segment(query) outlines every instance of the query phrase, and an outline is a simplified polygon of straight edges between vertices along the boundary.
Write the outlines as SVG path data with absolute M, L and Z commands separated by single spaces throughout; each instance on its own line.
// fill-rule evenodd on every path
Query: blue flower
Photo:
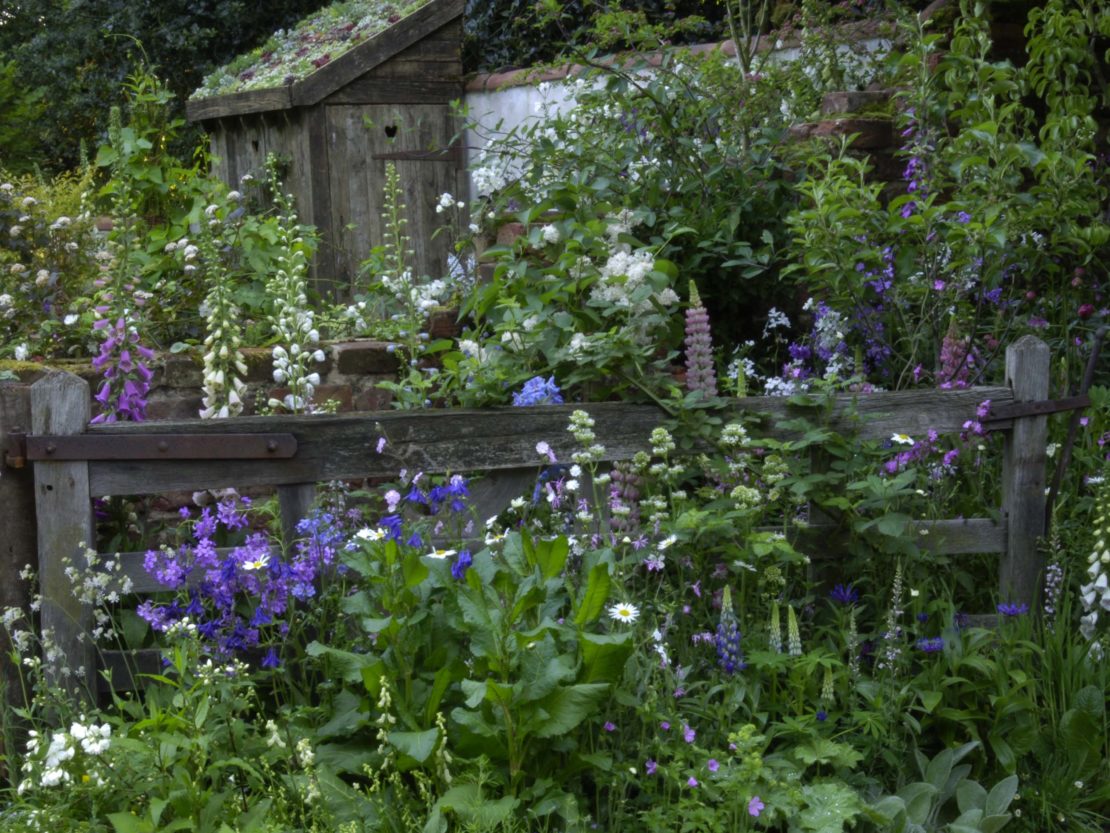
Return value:
M 726 587 L 724 591 L 720 616 L 715 635 L 715 645 L 720 667 L 727 673 L 732 674 L 746 667 L 741 650 L 741 636 L 737 620 L 732 607 L 730 588 Z
M 513 405 L 518 407 L 525 406 L 532 406 L 546 404 L 563 404 L 564 400 L 553 376 L 545 380 L 540 375 L 527 381 L 519 392 L 513 392 Z
M 944 650 L 945 642 L 941 636 L 934 638 L 925 638 L 919 639 L 916 643 L 917 648 L 923 652 L 928 653 L 936 653 Z
M 828 716 L 826 711 L 822 710 L 818 710 L 815 715 L 818 722 L 822 722 L 826 721 Z
M 836 584 L 829 594 L 830 598 L 835 602 L 845 605 L 854 604 L 859 601 L 859 593 L 850 585 Z
M 451 572 L 453 577 L 458 580 L 462 580 L 467 570 L 473 562 L 472 556 L 469 551 L 465 549 L 459 552 L 451 568 Z
M 1027 613 L 1029 609 L 1028 605 L 1024 603 L 999 603 L 996 608 L 999 613 L 1007 617 L 1016 617 Z
M 271 647 L 263 658 L 261 662 L 262 667 L 267 668 L 279 668 L 282 662 L 278 656 L 275 648 Z

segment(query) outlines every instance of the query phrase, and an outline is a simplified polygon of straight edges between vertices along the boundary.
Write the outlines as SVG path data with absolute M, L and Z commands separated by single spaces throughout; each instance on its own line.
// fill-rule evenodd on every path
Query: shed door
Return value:
M 448 107 L 441 104 L 415 105 L 333 105 L 326 106 L 331 190 L 332 229 L 336 244 L 335 261 L 336 279 L 340 286 L 366 285 L 375 277 L 359 275 L 361 261 L 368 257 L 371 248 L 384 242 L 382 211 L 386 163 L 391 158 L 396 164 L 407 210 L 407 231 L 415 254 L 410 258 L 418 276 L 443 277 L 447 272 L 447 259 L 452 237 L 444 232 L 433 239 L 432 234 L 450 219 L 458 220 L 458 212 L 435 213 L 441 193 L 457 194 L 460 166 L 459 153 L 439 153 L 449 148 L 457 127 Z

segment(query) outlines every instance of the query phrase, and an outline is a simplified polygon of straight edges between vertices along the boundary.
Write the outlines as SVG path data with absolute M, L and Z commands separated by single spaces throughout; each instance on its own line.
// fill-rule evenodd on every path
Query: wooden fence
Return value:
M 0 448 L 7 446 L 7 464 L 33 466 L 33 485 L 17 470 L 5 470 L 0 481 L 9 491 L 0 507 L 0 535 L 13 531 L 22 537 L 37 518 L 37 552 L 42 596 L 41 626 L 53 632 L 74 686 L 94 692 L 103 687 L 97 668 L 125 669 L 120 652 L 98 651 L 86 637 L 92 615 L 74 596 L 62 564 L 95 538 L 91 502 L 93 496 L 146 494 L 228 487 L 276 487 L 286 529 L 307 513 L 318 481 L 395 477 L 400 469 L 429 472 L 490 472 L 475 497 L 487 505 L 503 505 L 520 490 L 522 470 L 537 470 L 536 443 L 546 440 L 562 460 L 574 451 L 566 429 L 570 412 L 577 406 L 590 413 L 609 460 L 627 459 L 648 446 L 649 433 L 667 417 L 656 406 L 607 403 L 522 409 L 403 411 L 341 415 L 253 417 L 218 420 L 91 425 L 88 383 L 60 371 L 43 378 L 30 387 L 30 402 L 20 404 L 31 431 L 23 437 L 0 412 Z M 930 429 L 942 434 L 959 432 L 984 400 L 991 400 L 990 431 L 1005 431 L 1001 520 L 985 518 L 917 522 L 925 547 L 939 554 L 1000 553 L 999 590 L 1005 600 L 1036 602 L 1042 565 L 1037 549 L 1045 518 L 1046 413 L 1076 404 L 1047 402 L 1050 352 L 1044 343 L 1027 335 L 1006 350 L 1006 386 L 947 391 L 914 391 L 838 396 L 826 426 L 865 439 L 886 439 L 897 433 L 923 438 Z M 804 413 L 780 398 L 733 399 L 731 410 L 762 416 L 765 437 L 790 438 L 779 423 Z M 160 589 L 143 570 L 141 553 L 123 555 L 123 565 L 139 593 Z M 11 571 L 26 560 L 10 554 L 0 567 Z M 29 490 L 33 490 L 34 518 L 28 518 Z

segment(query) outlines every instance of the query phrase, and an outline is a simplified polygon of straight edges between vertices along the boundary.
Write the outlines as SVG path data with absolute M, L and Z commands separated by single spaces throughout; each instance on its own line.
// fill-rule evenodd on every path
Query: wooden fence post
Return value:
M 34 471 L 42 601 L 41 621 L 44 638 L 50 634 L 54 651 L 44 658 L 44 665 L 57 682 L 73 693 L 96 702 L 96 654 L 91 635 L 91 609 L 75 596 L 73 584 L 65 572 L 68 561 L 79 569 L 84 567 L 83 547 L 95 547 L 87 461 L 35 462 Z M 83 433 L 89 423 L 91 411 L 89 386 L 82 378 L 63 372 L 52 372 L 31 386 L 32 433 L 39 435 L 66 435 Z
M 290 552 L 298 536 L 296 529 L 298 522 L 308 515 L 316 496 L 316 487 L 314 483 L 302 484 L 281 485 L 276 488 L 278 497 L 284 546 Z
M 1037 541 L 1045 534 L 1047 416 L 1028 416 L 1015 418 L 1012 430 L 1006 435 L 1003 460 L 1002 509 L 1008 525 L 1007 548 L 1000 565 L 1000 595 L 1003 602 L 1024 603 L 1036 608 L 1043 565 Z M 1048 399 L 1049 392 L 1050 350 L 1044 342 L 1028 334 L 1006 349 L 1006 384 L 1012 388 L 1015 403 Z
M 23 468 L 9 468 L 2 465 L 9 435 L 30 431 L 30 386 L 16 383 L 0 383 L 0 611 L 15 607 L 27 612 L 28 619 L 18 623 L 18 628 L 29 629 L 31 587 L 19 577 L 23 567 L 28 564 L 38 570 L 33 475 L 31 467 L 25 464 Z M 11 649 L 4 632 L 0 630 L 0 664 L 3 670 L 3 682 L 7 689 L 7 703 L 14 707 L 25 707 L 19 669 L 6 660 Z M 0 737 L 0 751 L 4 741 Z

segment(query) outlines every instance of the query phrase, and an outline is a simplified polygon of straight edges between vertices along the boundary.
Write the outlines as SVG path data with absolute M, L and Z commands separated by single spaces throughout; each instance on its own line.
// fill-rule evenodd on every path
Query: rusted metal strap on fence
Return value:
M 1023 402 L 1014 402 L 991 406 L 988 416 L 979 421 L 986 424 L 1023 417 L 1038 416 L 1084 408 L 1092 404 L 1088 394 L 1053 400 L 1046 400 Z
M 234 434 L 212 435 L 197 434 L 107 435 L 82 434 L 66 436 L 14 435 L 5 455 L 5 463 L 12 467 L 21 467 L 28 461 L 119 460 L 235 460 L 288 459 L 296 455 L 298 440 L 290 433 Z

